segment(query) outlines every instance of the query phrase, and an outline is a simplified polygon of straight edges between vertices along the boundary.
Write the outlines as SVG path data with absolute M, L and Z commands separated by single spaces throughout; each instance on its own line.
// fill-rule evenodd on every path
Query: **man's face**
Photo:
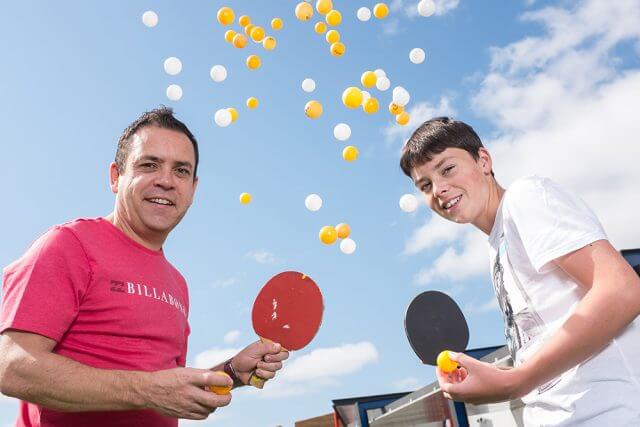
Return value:
M 467 151 L 457 148 L 447 148 L 441 153 L 434 156 L 432 160 L 417 167 L 413 168 L 411 175 L 416 186 L 424 195 L 428 206 L 435 212 L 444 218 L 459 223 L 475 223 L 478 218 L 486 212 L 488 208 L 487 204 L 489 193 L 489 187 L 487 178 L 491 176 L 491 159 L 486 149 L 480 147 L 479 154 L 479 159 L 475 160 Z
M 112 191 L 116 194 L 116 212 L 138 236 L 165 237 L 180 221 L 186 213 L 192 202 L 198 179 L 194 179 L 195 153 L 192 143 L 186 135 L 177 131 L 151 126 L 145 126 L 133 135 L 130 142 L 130 148 L 123 173 L 119 173 L 114 162 L 110 169 Z

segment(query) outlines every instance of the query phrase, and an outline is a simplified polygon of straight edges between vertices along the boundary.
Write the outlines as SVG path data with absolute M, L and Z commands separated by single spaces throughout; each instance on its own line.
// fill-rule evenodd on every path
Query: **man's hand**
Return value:
M 282 349 L 281 345 L 277 343 L 256 341 L 245 348 L 232 358 L 231 363 L 238 377 L 244 384 L 248 384 L 251 375 L 255 371 L 256 375 L 266 380 L 274 378 L 277 371 L 281 369 L 283 365 L 283 361 L 289 357 L 289 353 Z
M 141 392 L 147 404 L 146 406 L 166 416 L 198 420 L 206 419 L 216 408 L 228 405 L 231 400 L 231 394 L 219 395 L 208 390 L 211 385 L 226 386 L 232 386 L 232 381 L 228 376 L 208 370 L 189 368 L 175 368 L 166 370 L 149 373 Z
M 438 381 L 445 397 L 457 401 L 461 401 L 474 404 L 480 404 L 504 401 L 519 398 L 528 392 L 518 369 L 503 369 L 490 364 L 480 361 L 462 353 L 449 352 L 451 359 L 458 362 L 461 367 L 448 375 L 437 368 Z

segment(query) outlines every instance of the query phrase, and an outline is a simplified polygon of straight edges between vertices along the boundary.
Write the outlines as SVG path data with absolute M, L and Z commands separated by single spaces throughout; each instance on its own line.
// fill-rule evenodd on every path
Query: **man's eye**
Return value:
M 179 168 L 178 167 L 177 172 L 179 175 L 187 176 L 191 173 L 190 172 L 188 169 L 184 168 Z
M 144 163 L 139 166 L 146 169 L 151 169 L 156 167 L 156 164 L 154 163 Z

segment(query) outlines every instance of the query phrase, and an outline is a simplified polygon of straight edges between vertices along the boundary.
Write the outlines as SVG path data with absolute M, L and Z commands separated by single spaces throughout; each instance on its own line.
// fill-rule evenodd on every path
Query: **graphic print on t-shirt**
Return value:
M 508 347 L 514 364 L 521 361 L 515 358 L 519 351 L 527 347 L 544 333 L 545 327 L 543 320 L 533 307 L 529 297 L 515 274 L 507 253 L 507 245 L 504 240 L 500 245 L 492 269 L 492 280 L 496 296 L 503 315 L 505 326 L 505 335 Z M 559 378 L 537 388 L 540 394 L 557 383 Z

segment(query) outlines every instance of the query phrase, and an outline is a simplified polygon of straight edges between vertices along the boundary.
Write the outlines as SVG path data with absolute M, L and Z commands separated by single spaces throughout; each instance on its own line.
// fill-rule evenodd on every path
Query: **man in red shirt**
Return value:
M 260 377 L 271 380 L 289 354 L 278 344 L 254 342 L 228 361 L 210 370 L 186 368 L 189 300 L 186 282 L 179 272 L 165 259 L 162 247 L 168 235 L 184 216 L 192 202 L 197 185 L 198 147 L 195 138 L 185 125 L 174 117 L 170 108 L 160 108 L 144 114 L 125 130 L 119 141 L 115 162 L 110 165 L 110 185 L 116 196 L 114 212 L 104 218 L 80 219 L 54 227 L 38 239 L 24 255 L 4 270 L 3 297 L 0 314 L 0 392 L 22 400 L 16 426 L 65 426 L 178 426 L 178 418 L 204 419 L 217 408 L 229 404 L 232 394 L 218 395 L 207 390 L 212 385 L 246 385 L 253 371 Z M 224 371 L 232 378 L 215 372 Z

